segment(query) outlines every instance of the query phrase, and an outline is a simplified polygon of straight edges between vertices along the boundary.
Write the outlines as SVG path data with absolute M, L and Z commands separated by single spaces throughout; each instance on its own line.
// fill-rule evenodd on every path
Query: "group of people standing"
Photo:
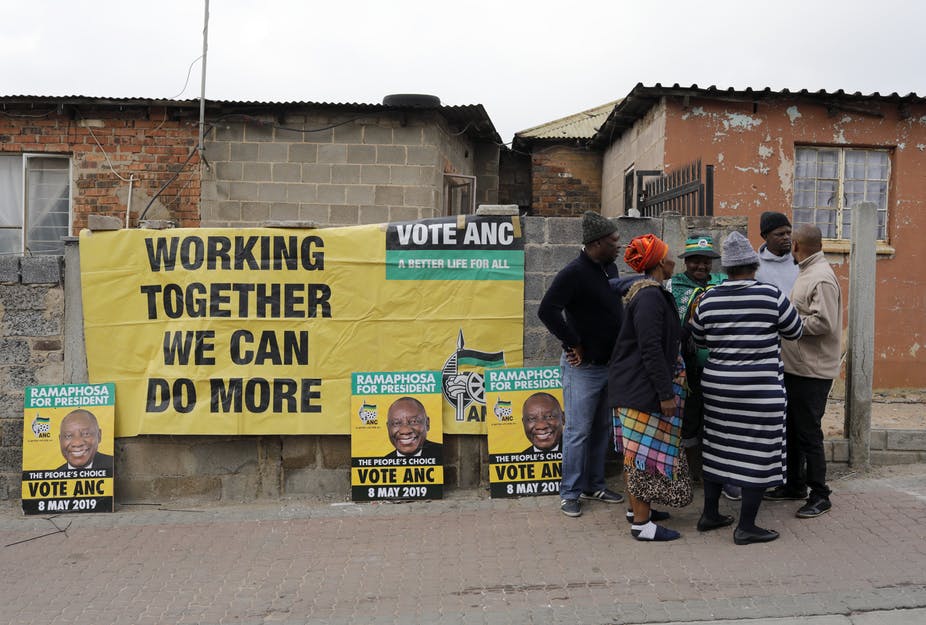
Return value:
M 583 250 L 556 276 L 539 306 L 539 317 L 564 348 L 561 360 L 565 415 L 560 511 L 571 517 L 581 516 L 581 499 L 622 504 L 624 497 L 606 487 L 604 468 L 610 440 L 623 458 L 631 535 L 641 541 L 669 541 L 681 535 L 664 524 L 672 515 L 652 505 L 680 507 L 692 502 L 691 475 L 695 463 L 703 481 L 704 502 L 697 530 L 703 532 L 734 525 L 733 540 L 738 545 L 775 540 L 778 534 L 755 523 L 762 500 L 806 499 L 796 516 L 811 519 L 831 509 L 821 423 L 828 393 L 841 364 L 842 309 L 840 287 L 822 251 L 822 232 L 814 225 L 801 225 L 794 233 L 786 214 L 765 212 L 759 222 L 764 243 L 757 252 L 739 231 L 725 237 L 719 256 L 709 236 L 690 237 L 680 255 L 686 270 L 676 275 L 674 258 L 665 242 L 651 234 L 636 237 L 621 247 L 617 221 L 590 211 L 582 219 Z M 739 519 L 719 513 L 720 495 L 740 502 Z M 620 278 L 615 262 L 620 254 L 636 275 Z M 724 273 L 711 273 L 712 264 L 718 255 Z

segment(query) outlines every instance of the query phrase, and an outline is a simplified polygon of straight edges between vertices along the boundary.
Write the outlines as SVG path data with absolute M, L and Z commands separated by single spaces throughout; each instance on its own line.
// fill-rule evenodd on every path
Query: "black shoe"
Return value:
M 769 542 L 776 540 L 779 536 L 778 532 L 757 527 L 755 530 L 743 530 L 737 527 L 734 531 L 734 543 L 737 545 L 745 545 L 755 543 Z
M 820 516 L 830 510 L 832 505 L 829 499 L 825 497 L 812 497 L 797 511 L 796 516 L 799 518 L 812 518 Z
M 784 486 L 778 486 L 766 491 L 763 495 L 764 500 L 778 501 L 791 500 L 803 500 L 807 498 L 807 493 L 806 489 L 799 491 L 791 490 Z
M 660 525 L 655 525 L 655 534 L 651 537 L 644 537 L 642 531 L 646 524 L 640 525 L 632 524 L 631 534 L 636 540 L 654 542 L 663 542 L 675 540 L 681 537 L 680 533 Z
M 733 516 L 727 515 L 722 515 L 718 518 L 712 519 L 702 514 L 697 523 L 697 529 L 699 532 L 703 532 L 721 528 L 731 525 L 735 520 Z
M 657 510 L 651 508 L 649 520 L 656 523 L 670 519 L 671 515 L 669 512 Z M 634 523 L 634 515 L 632 510 L 626 510 L 626 518 L 628 523 Z

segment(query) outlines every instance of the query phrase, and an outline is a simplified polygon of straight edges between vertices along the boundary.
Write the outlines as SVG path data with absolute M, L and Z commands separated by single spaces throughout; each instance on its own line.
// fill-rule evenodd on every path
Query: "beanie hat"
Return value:
M 713 249 L 713 241 L 711 236 L 703 235 L 705 236 L 693 237 L 686 239 L 685 249 L 683 253 L 679 255 L 679 258 L 686 258 L 690 256 L 705 256 L 709 258 L 719 258 L 719 254 Z
M 726 268 L 754 264 L 759 264 L 759 256 L 754 250 L 746 237 L 737 231 L 733 231 L 727 236 L 722 245 L 722 254 L 721 265 Z
M 586 244 L 609 235 L 618 230 L 618 224 L 616 219 L 608 219 L 593 211 L 585 211 L 583 214 L 582 227 L 582 243 Z
M 642 273 L 658 264 L 668 254 L 668 248 L 667 244 L 657 237 L 651 234 L 647 234 L 635 237 L 628 243 L 624 256 L 624 260 L 629 267 L 638 273 Z
M 760 234 L 764 239 L 767 233 L 782 226 L 791 226 L 790 222 L 785 214 L 778 212 L 767 211 L 762 213 L 760 220 Z

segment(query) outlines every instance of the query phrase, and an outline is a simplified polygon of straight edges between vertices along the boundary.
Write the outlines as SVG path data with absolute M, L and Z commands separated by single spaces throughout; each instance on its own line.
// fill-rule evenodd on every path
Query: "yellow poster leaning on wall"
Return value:
M 24 402 L 22 484 L 21 491 L 22 507 L 25 514 L 38 514 L 84 512 L 112 512 L 114 489 L 114 447 L 113 443 L 115 391 L 114 384 L 88 384 L 84 385 L 55 385 L 26 387 Z
M 81 282 L 89 379 L 116 382 L 116 435 L 161 434 L 346 434 L 350 432 L 351 371 L 440 370 L 444 433 L 485 433 L 484 369 L 517 366 L 523 361 L 523 241 L 519 218 L 462 216 L 400 223 L 325 229 L 206 229 L 83 231 L 80 237 Z
M 352 376 L 351 437 L 351 492 L 353 501 L 435 499 L 441 498 L 443 491 L 443 440 L 441 419 L 429 417 L 441 411 L 440 385 L 441 373 L 436 371 L 358 372 Z

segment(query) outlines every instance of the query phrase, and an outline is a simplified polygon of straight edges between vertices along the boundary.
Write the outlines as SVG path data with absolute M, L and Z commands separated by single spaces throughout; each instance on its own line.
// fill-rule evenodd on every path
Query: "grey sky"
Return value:
M 924 79 L 926 4 L 901 0 L 661 1 L 625 1 L 577 2 L 478 0 L 467 2 L 415 1 L 210 0 L 207 99 L 263 101 L 378 102 L 389 93 L 430 93 L 449 105 L 483 104 L 505 142 L 517 131 L 624 97 L 637 82 L 744 88 L 835 90 L 926 95 Z M 0 95 L 81 95 L 103 97 L 198 98 L 201 65 L 196 62 L 186 88 L 181 94 L 190 64 L 202 53 L 203 0 L 33 0 L 25 2 L 4 1 L 0 31 Z

